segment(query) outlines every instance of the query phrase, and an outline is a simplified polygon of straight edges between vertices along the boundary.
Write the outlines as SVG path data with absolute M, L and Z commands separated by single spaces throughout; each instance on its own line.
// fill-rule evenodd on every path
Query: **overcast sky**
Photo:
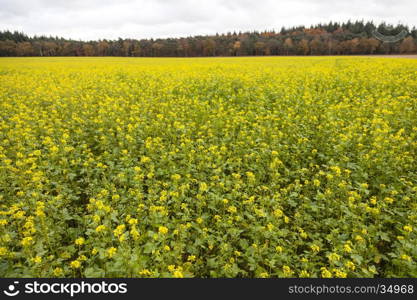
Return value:
M 0 0 L 0 30 L 8 29 L 22 31 L 30 35 L 55 35 L 69 38 L 86 40 L 125 38 L 157 38 L 212 34 L 234 31 L 279 29 L 283 26 L 306 25 L 316 24 L 321 22 L 355 20 L 359 19 L 389 22 L 395 24 L 399 22 L 412 26 L 417 25 L 417 0 L 351 0 L 347 1 L 317 0 L 173 0 L 120 0 L 116 1 L 104 0 Z

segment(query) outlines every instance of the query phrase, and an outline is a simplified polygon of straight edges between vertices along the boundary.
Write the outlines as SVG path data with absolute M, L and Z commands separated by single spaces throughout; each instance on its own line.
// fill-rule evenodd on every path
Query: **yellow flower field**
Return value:
M 302 58 L 253 57 L 245 58 L 0 58 L 0 277 L 345 277 L 417 277 L 417 60 L 356 57 L 324 57 Z

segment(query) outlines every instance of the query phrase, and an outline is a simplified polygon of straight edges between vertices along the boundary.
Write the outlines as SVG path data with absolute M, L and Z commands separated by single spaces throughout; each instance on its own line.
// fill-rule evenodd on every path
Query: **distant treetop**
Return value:
M 231 32 L 209 36 L 198 36 L 179 38 L 151 39 L 127 39 L 88 41 L 77 41 L 58 37 L 36 36 L 31 37 L 21 32 L 0 31 L 0 56 L 121 56 L 144 57 L 180 57 L 213 56 L 296 55 L 345 55 L 417 53 L 417 29 L 399 24 L 394 26 L 384 23 L 376 25 L 371 21 L 349 21 L 344 23 L 332 22 L 307 27 L 301 26 L 282 28 L 279 32 L 273 31 Z M 386 41 L 382 37 L 387 36 Z M 398 36 L 398 40 L 394 38 Z

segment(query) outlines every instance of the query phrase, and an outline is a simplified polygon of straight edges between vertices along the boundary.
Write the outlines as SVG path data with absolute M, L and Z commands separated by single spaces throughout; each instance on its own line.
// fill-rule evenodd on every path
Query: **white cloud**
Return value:
M 225 0 L 203 0 L 199 1 L 191 0 L 121 0 L 115 1 L 101 0 L 0 0 L 0 29 L 20 30 L 31 35 L 37 34 L 54 35 L 77 39 L 98 39 L 102 38 L 113 39 L 120 37 L 125 38 L 176 37 L 193 35 L 223 33 L 229 31 L 237 31 L 274 29 L 278 30 L 283 26 L 309 25 L 331 21 L 342 21 L 362 19 L 395 23 L 401 22 L 412 26 L 417 24 L 417 3 L 412 0 L 398 0 L 394 2 L 389 0 L 355 0 L 340 2 L 328 0 Z

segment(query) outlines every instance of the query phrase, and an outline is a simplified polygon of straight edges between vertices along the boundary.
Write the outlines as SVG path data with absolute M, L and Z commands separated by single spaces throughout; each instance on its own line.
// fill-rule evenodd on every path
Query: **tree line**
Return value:
M 198 36 L 179 38 L 149 39 L 127 39 L 88 41 L 78 41 L 59 37 L 35 36 L 31 37 L 21 32 L 5 30 L 0 32 L 0 56 L 121 56 L 144 57 L 185 57 L 208 56 L 299 55 L 349 55 L 372 54 L 406 54 L 417 53 L 417 29 L 399 24 L 394 26 L 383 23 L 376 25 L 371 21 L 349 21 L 344 23 L 332 22 L 307 27 L 301 26 L 289 28 L 283 28 L 279 31 L 231 32 L 209 36 Z M 405 37 L 396 42 L 389 42 L 378 39 L 381 35 L 391 36 L 399 34 Z

